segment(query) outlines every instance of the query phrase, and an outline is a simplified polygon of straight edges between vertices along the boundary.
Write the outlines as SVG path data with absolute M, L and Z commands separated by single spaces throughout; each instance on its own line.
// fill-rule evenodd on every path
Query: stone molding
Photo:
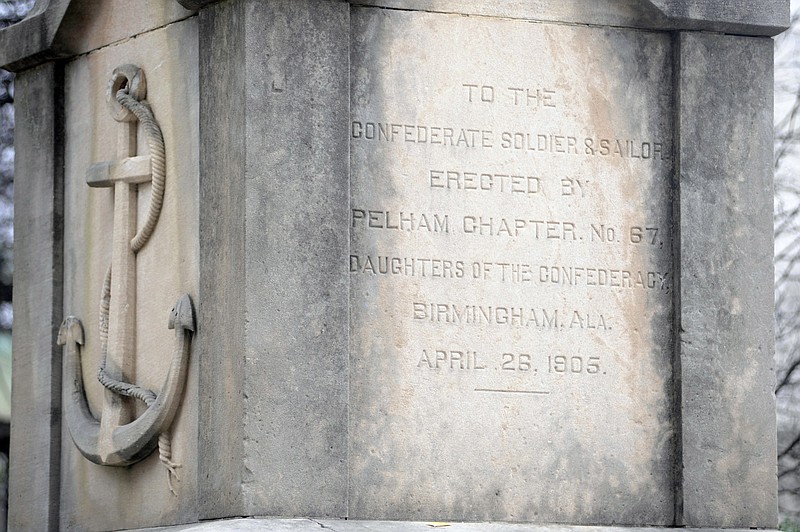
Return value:
M 16 71 L 30 68 L 61 56 L 56 41 L 56 35 L 61 25 L 71 0 L 38 0 L 30 13 L 24 20 L 0 31 L 0 60 L 8 70 Z
M 755 3 L 744 0 L 625 0 L 621 1 L 599 0 L 588 10 L 583 0 L 547 0 L 543 2 L 518 1 L 505 3 L 487 2 L 480 0 L 349 0 L 350 4 L 438 12 L 449 12 L 585 24 L 597 24 L 665 31 L 708 31 L 728 34 L 758 36 L 775 36 L 789 26 L 789 0 L 765 0 Z M 54 59 L 64 58 L 88 51 L 76 44 L 84 41 L 77 38 L 78 32 L 83 32 L 83 21 L 102 5 L 99 0 L 38 0 L 29 16 L 22 21 L 0 31 L 0 65 L 11 71 L 24 70 Z M 220 0 L 174 0 L 186 10 L 195 11 L 210 7 Z

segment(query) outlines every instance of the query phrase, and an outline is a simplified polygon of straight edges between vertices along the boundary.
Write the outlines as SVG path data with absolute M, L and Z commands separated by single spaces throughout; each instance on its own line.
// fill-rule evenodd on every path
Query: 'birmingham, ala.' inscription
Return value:
M 586 311 L 533 308 L 468 304 L 412 302 L 412 319 L 457 325 L 497 325 L 513 327 L 526 327 L 544 330 L 585 329 L 612 330 L 604 314 L 594 314 Z

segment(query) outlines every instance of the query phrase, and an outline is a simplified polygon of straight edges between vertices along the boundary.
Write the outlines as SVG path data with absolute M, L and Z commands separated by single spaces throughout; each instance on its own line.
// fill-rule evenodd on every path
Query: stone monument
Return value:
M 27 19 L 0 32 L 2 63 L 17 73 L 14 373 L 9 524 L 12 530 L 132 529 L 249 516 L 294 517 L 245 521 L 255 527 L 358 529 L 362 520 L 401 521 L 408 530 L 428 521 L 707 528 L 774 528 L 777 516 L 772 345 L 772 40 L 788 23 L 788 1 L 564 0 L 493 2 L 482 0 L 143 0 L 139 2 L 39 0 Z

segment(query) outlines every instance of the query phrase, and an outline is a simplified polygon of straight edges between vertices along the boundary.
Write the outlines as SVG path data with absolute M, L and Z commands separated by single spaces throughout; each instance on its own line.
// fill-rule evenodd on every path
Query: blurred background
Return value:
M 800 26 L 798 22 L 800 2 L 792 0 L 792 24 L 789 30 L 775 38 L 775 142 L 774 146 L 775 192 L 774 214 L 775 218 L 775 287 L 776 391 L 778 430 L 778 456 L 779 504 L 783 530 L 800 530 L 800 423 Z

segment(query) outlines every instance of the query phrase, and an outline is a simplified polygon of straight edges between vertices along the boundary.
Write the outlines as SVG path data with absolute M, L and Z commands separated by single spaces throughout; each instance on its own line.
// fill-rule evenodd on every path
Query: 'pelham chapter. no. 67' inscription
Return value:
M 626 227 L 617 227 L 600 223 L 585 222 L 581 224 L 574 221 L 482 215 L 472 214 L 460 216 L 457 223 L 452 223 L 455 217 L 444 213 L 434 213 L 396 212 L 380 210 L 353 208 L 351 212 L 352 227 L 361 227 L 369 229 L 382 229 L 406 231 L 425 231 L 435 233 L 460 232 L 465 235 L 479 236 L 518 237 L 553 240 L 576 241 L 589 240 L 593 242 L 643 244 L 663 246 L 663 240 L 659 238 L 659 227 L 645 224 Z

